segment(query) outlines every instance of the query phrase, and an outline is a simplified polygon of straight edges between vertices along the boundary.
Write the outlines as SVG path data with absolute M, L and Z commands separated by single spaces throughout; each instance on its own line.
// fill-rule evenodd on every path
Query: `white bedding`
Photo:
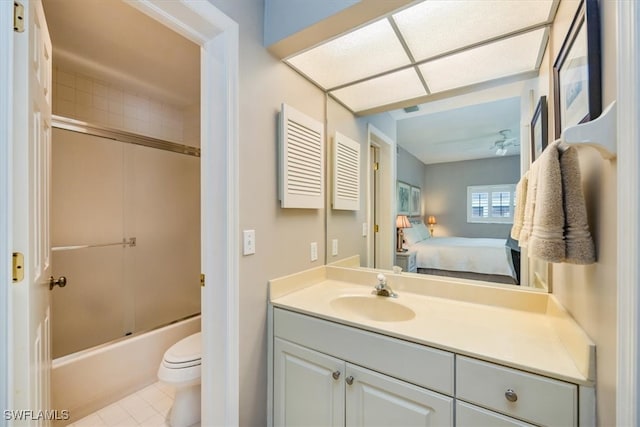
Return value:
M 471 272 L 515 277 L 512 267 L 510 250 L 505 245 L 506 239 L 478 238 L 450 237 L 433 237 L 418 242 L 410 246 L 409 250 L 417 251 L 416 258 L 417 267 L 454 271 Z

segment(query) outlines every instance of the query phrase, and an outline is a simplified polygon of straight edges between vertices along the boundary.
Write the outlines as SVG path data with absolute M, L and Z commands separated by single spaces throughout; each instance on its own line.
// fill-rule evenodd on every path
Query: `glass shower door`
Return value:
M 52 156 L 52 213 L 51 218 L 54 276 L 67 276 L 68 285 L 52 291 L 52 311 L 53 357 L 59 357 L 133 334 L 150 330 L 200 313 L 200 157 L 54 128 Z
M 52 350 L 54 358 L 112 340 L 122 335 L 125 316 L 124 252 L 126 248 L 116 243 L 122 241 L 124 226 L 123 208 L 124 180 L 123 145 L 104 138 L 53 128 L 51 221 L 54 277 L 66 276 L 69 284 L 63 288 L 55 288 L 52 292 Z

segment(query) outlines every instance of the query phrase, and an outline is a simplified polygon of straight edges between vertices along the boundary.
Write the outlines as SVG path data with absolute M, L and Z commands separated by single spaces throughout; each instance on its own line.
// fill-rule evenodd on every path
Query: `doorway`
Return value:
M 238 211 L 237 188 L 238 177 L 237 156 L 238 122 L 238 25 L 208 2 L 139 0 L 130 4 L 149 16 L 201 46 L 203 77 L 201 81 L 201 116 L 208 119 L 201 129 L 201 138 L 203 150 L 201 180 L 202 210 L 202 271 L 205 276 L 220 278 L 225 287 L 215 287 L 202 287 L 202 325 L 221 325 L 221 328 L 203 328 L 202 359 L 202 397 L 211 403 L 203 407 L 202 424 L 235 425 L 238 421 L 238 338 L 237 251 Z M 11 138 L 14 133 L 12 115 L 14 101 L 14 84 L 17 78 L 11 70 L 13 66 L 13 33 L 4 30 L 0 35 L 2 84 L 0 88 L 0 121 L 4 124 L 2 152 L 11 153 L 8 141 L 15 140 L 15 144 L 27 144 L 30 142 Z M 27 170 L 25 180 L 17 180 L 19 171 L 12 167 L 11 156 L 1 156 L 2 172 L 0 190 L 1 223 L 0 230 L 1 253 L 8 254 L 12 251 L 16 235 L 12 228 L 13 194 L 22 190 L 21 182 L 31 182 Z M 14 373 L 11 361 L 24 356 L 17 347 L 3 345 L 1 361 L 2 390 L 12 390 L 15 377 L 24 373 Z M 14 306 L 8 290 L 2 314 L 8 328 L 0 336 L 4 343 L 12 343 L 12 336 L 20 334 L 21 325 L 15 323 L 9 313 L 14 313 L 29 307 Z M 23 402 L 3 392 L 0 396 L 7 407 L 13 406 L 40 409 L 28 399 L 33 393 L 25 393 L 27 401 Z M 13 3 L 3 1 L 0 7 L 0 21 L 8 28 L 13 19 Z M 12 269 L 10 261 L 2 264 L 2 272 L 9 278 Z M 218 374 L 221 370 L 226 373 L 222 379 Z M 28 215 L 27 211 L 18 214 Z
M 369 241 L 369 245 L 368 252 L 372 261 L 367 267 L 375 268 L 380 264 L 379 255 L 379 234 L 380 198 L 379 193 L 380 183 L 378 178 L 379 162 L 379 154 L 380 148 L 376 143 L 371 143 L 369 150 L 369 180 L 370 184 L 369 189 L 369 210 L 371 218 L 369 229 L 373 236 Z
M 369 159 L 367 164 L 372 166 L 375 161 L 377 165 L 377 171 L 367 174 L 367 194 L 369 198 L 367 206 L 367 214 L 369 229 L 367 236 L 367 266 L 379 268 L 390 270 L 394 262 L 395 202 L 396 158 L 396 146 L 394 141 L 370 123 L 368 129 Z

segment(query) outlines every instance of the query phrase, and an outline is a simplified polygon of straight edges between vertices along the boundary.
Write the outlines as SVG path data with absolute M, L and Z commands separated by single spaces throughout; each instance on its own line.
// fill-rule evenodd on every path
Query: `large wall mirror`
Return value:
M 515 186 L 530 163 L 528 125 L 533 88 L 541 85 L 537 78 L 467 94 L 462 94 L 420 106 L 417 111 L 400 109 L 356 118 L 343 106 L 331 98 L 327 99 L 329 151 L 333 149 L 335 132 L 344 133 L 361 143 L 360 189 L 361 203 L 359 211 L 333 209 L 331 197 L 327 197 L 327 264 L 354 255 L 360 255 L 361 266 L 388 269 L 393 265 L 409 268 L 405 260 L 409 256 L 426 258 L 417 260 L 416 273 L 443 275 L 481 280 L 501 284 L 515 284 L 548 290 L 549 264 L 529 259 L 516 242 L 507 241 L 512 225 Z M 412 229 L 404 231 L 406 253 L 396 253 L 397 237 L 396 219 L 398 214 L 407 216 Z M 387 147 L 384 139 L 385 130 L 396 145 Z M 407 205 L 403 207 L 399 190 L 407 192 Z M 328 177 L 332 178 L 332 161 L 328 160 Z
M 516 73 L 499 68 L 510 66 L 497 53 L 491 65 L 502 77 L 446 89 L 429 96 L 408 96 L 415 104 L 398 100 L 380 108 L 369 105 L 379 96 L 372 80 L 366 91 L 359 94 L 341 82 L 334 83 L 338 90 L 327 88 L 328 188 L 330 194 L 333 175 L 332 153 L 336 131 L 360 143 L 360 210 L 333 209 L 331 195 L 327 194 L 326 219 L 326 262 L 330 263 L 355 255 L 360 255 L 361 266 L 389 269 L 396 264 L 412 271 L 417 263 L 417 273 L 445 275 L 487 281 L 504 285 L 518 285 L 549 290 L 550 265 L 528 257 L 525 249 L 509 239 L 514 211 L 515 186 L 531 162 L 530 124 L 540 97 L 549 93 L 548 27 L 553 20 L 558 1 L 548 1 L 540 26 L 542 38 L 530 46 L 535 65 L 533 71 Z M 397 251 L 398 214 L 406 217 L 412 227 L 402 229 L 405 252 Z M 442 68 L 442 74 L 477 76 L 476 71 L 451 63 L 449 70 Z M 301 71 L 321 86 L 324 75 Z M 488 46 L 500 37 L 488 41 L 480 39 L 471 44 Z M 294 59 L 289 62 L 298 70 L 304 62 Z M 514 29 L 506 38 L 529 31 Z M 421 71 L 428 72 L 427 62 L 416 65 Z M 393 22 L 397 23 L 407 17 L 392 15 Z M 456 247 L 465 246 L 466 254 L 457 251 Z M 415 81 L 409 78 L 405 83 L 412 86 Z M 418 253 L 420 245 L 426 247 L 423 253 Z

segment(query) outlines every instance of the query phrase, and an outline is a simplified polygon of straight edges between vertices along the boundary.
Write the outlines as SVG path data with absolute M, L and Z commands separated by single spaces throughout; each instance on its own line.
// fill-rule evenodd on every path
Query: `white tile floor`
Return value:
M 168 426 L 166 419 L 168 413 L 173 403 L 174 395 L 174 389 L 160 381 L 149 386 L 71 424 L 67 427 L 100 427 L 104 426 L 117 427 L 132 427 L 136 426 L 151 427 L 161 427 Z

